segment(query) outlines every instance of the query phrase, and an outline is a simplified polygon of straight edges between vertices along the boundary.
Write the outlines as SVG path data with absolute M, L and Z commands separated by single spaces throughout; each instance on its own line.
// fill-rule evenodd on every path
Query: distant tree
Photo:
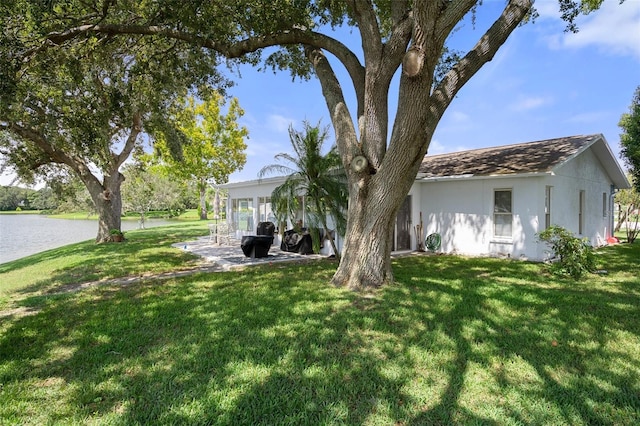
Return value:
M 95 206 L 85 185 L 76 176 L 71 175 L 67 176 L 59 176 L 50 181 L 51 188 L 58 200 L 58 205 L 56 209 L 56 213 L 84 212 L 88 216 L 97 214 Z
M 311 126 L 306 120 L 303 124 L 303 131 L 296 131 L 291 125 L 288 130 L 293 153 L 281 153 L 276 155 L 275 159 L 286 163 L 267 165 L 260 170 L 258 176 L 261 178 L 269 174 L 287 174 L 285 182 L 274 190 L 271 197 L 273 207 L 277 216 L 286 216 L 293 221 L 298 197 L 303 195 L 306 200 L 305 204 L 309 227 L 321 227 L 328 236 L 337 259 L 341 256 L 327 222 L 327 215 L 331 215 L 338 235 L 344 235 L 346 224 L 346 217 L 348 193 L 346 182 L 346 177 L 336 146 L 332 147 L 327 154 L 322 154 L 322 146 L 328 135 L 328 128 L 320 129 L 320 123 L 316 126 Z
M 200 219 L 206 220 L 208 215 L 206 199 L 207 190 L 210 186 L 226 183 L 231 173 L 242 168 L 246 161 L 246 146 L 245 139 L 248 135 L 248 130 L 238 125 L 237 120 L 245 113 L 240 107 L 237 99 L 231 99 L 226 115 L 221 113 L 221 108 L 226 104 L 224 99 L 220 94 L 215 94 L 207 101 L 197 104 L 193 98 L 189 98 L 185 103 L 178 103 L 172 117 L 173 125 L 182 135 L 185 141 L 178 155 L 172 155 L 166 138 L 159 138 L 156 146 L 168 166 L 168 172 L 182 179 L 194 182 L 198 191 Z
M 640 193 L 640 86 L 638 86 L 634 94 L 628 113 L 623 114 L 619 122 L 619 127 L 623 130 L 620 136 L 621 148 L 621 152 L 628 166 L 633 179 L 636 192 Z
M 19 11 L 8 16 L 7 21 L 25 23 L 21 32 L 33 49 L 84 43 L 89 34 L 100 34 L 111 44 L 138 34 L 141 38 L 174 40 L 177 46 L 188 42 L 196 53 L 209 52 L 226 58 L 288 71 L 295 77 L 317 77 L 332 121 L 339 153 L 347 174 L 349 191 L 348 222 L 342 258 L 332 282 L 355 289 L 377 287 L 393 280 L 390 257 L 393 223 L 400 207 L 411 187 L 440 120 L 461 90 L 496 54 L 515 30 L 535 14 L 532 0 L 510 0 L 503 2 L 503 8 L 469 51 L 458 54 L 447 49 L 447 43 L 462 21 L 488 2 L 480 0 L 417 1 L 403 0 L 304 0 L 177 2 L 96 2 L 104 7 L 91 9 L 92 2 L 69 0 L 46 20 L 46 30 L 34 35 L 27 15 Z M 559 13 L 570 31 L 576 31 L 575 18 L 600 8 L 603 0 L 558 0 Z M 340 82 L 333 67 L 338 64 L 348 72 L 348 81 Z M 344 88 L 348 86 L 355 95 L 355 106 L 348 107 Z M 398 99 L 397 111 L 389 112 L 390 95 Z M 390 94 L 394 76 L 399 76 L 398 93 Z M 338 26 L 354 27 L 353 31 L 333 31 Z M 185 54 L 184 63 L 189 67 L 191 59 Z M 262 61 L 262 52 L 270 54 Z
M 620 230 L 624 224 L 624 226 L 628 242 L 633 243 L 640 232 L 640 192 L 637 191 L 638 185 L 637 178 L 631 176 L 629 180 L 633 183 L 631 188 L 618 191 L 615 196 L 615 201 L 618 205 L 618 218 L 616 226 L 616 230 Z
M 29 192 L 29 204 L 32 209 L 37 210 L 42 210 L 51 211 L 55 210 L 59 206 L 59 202 L 58 198 L 52 189 L 48 187 L 44 187 L 36 191 Z
M 19 207 L 21 208 L 28 204 L 28 194 L 26 190 L 22 188 L 15 186 L 0 186 L 0 211 L 15 211 Z
M 147 164 L 136 163 L 138 164 L 130 164 L 124 167 L 123 173 L 126 178 L 122 186 L 123 209 L 126 211 L 136 212 L 140 218 L 140 227 L 144 229 L 146 220 L 146 214 L 153 210 L 164 210 L 168 212 L 176 211 L 181 209 L 182 188 L 180 184 L 155 168 Z

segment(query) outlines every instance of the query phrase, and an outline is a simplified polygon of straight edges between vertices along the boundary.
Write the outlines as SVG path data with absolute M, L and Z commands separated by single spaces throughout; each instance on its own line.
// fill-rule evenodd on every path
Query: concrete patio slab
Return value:
M 282 262 L 299 260 L 320 259 L 326 256 L 317 254 L 305 255 L 283 251 L 276 245 L 272 245 L 267 257 L 259 258 L 246 257 L 242 251 L 239 240 L 235 245 L 220 245 L 209 241 L 209 236 L 205 236 L 197 239 L 198 240 L 176 243 L 171 246 L 187 251 L 202 257 L 207 263 L 214 263 L 220 266 L 223 270 L 227 270 L 239 267 L 263 264 L 269 264 L 275 262 Z

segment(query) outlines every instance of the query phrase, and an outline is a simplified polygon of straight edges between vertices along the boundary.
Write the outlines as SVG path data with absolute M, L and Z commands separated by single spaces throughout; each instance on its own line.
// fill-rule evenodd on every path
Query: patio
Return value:
M 195 254 L 201 257 L 208 263 L 216 264 L 224 270 L 247 266 L 278 262 L 314 259 L 320 259 L 326 256 L 318 254 L 304 255 L 296 253 L 282 251 L 277 244 L 272 245 L 267 257 L 257 258 L 246 257 L 242 251 L 239 240 L 232 241 L 232 244 L 219 244 L 211 242 L 209 236 L 203 236 L 194 241 L 181 242 L 172 244 L 172 246 Z

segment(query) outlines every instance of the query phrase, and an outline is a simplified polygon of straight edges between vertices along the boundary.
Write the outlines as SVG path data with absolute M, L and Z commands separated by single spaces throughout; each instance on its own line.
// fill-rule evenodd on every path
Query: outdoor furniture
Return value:
M 259 222 L 257 228 L 256 234 L 259 235 L 264 235 L 271 236 L 273 241 L 273 237 L 275 232 L 275 224 L 272 222 L 267 221 L 265 222 Z
M 272 244 L 274 239 L 275 225 L 271 222 L 259 222 L 257 229 L 257 235 L 243 236 L 241 242 L 241 248 L 246 257 L 259 258 L 268 256 L 268 252 Z
M 246 257 L 257 258 L 267 257 L 270 248 L 273 240 L 273 236 L 257 235 L 253 235 L 249 236 L 243 236 L 241 242 L 241 248 L 243 252 Z
M 235 232 L 234 228 L 232 224 L 225 222 L 221 222 L 223 223 L 211 224 L 209 225 L 210 235 L 209 241 L 215 243 L 222 245 L 231 245 L 232 239 L 234 239 L 233 233 Z
M 298 233 L 293 229 L 285 231 L 282 237 L 281 250 L 288 252 L 293 252 L 301 254 L 313 254 L 313 247 L 311 235 L 304 228 Z

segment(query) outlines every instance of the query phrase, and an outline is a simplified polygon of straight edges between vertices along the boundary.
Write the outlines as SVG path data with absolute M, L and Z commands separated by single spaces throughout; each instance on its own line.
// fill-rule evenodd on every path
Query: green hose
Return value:
M 433 234 L 428 235 L 425 240 L 425 246 L 429 251 L 434 252 L 440 248 L 441 244 L 441 238 L 440 234 L 436 233 L 431 233 Z

